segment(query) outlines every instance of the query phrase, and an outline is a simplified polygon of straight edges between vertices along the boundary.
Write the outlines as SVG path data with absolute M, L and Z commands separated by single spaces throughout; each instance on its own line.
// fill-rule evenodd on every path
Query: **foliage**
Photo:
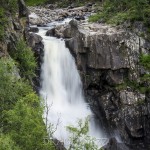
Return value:
M 0 150 L 22 150 L 17 146 L 16 146 L 14 141 L 11 139 L 9 135 L 0 134 Z
M 142 54 L 140 58 L 140 62 L 142 66 L 143 65 L 146 70 L 150 71 L 150 55 L 148 54 L 146 55 Z
M 122 90 L 127 89 L 127 87 L 133 88 L 132 89 L 140 92 L 143 93 L 150 91 L 150 88 L 145 85 L 146 84 L 135 82 L 137 81 L 131 81 L 128 79 L 126 79 L 124 83 L 116 85 L 115 84 L 115 89 L 118 90 Z M 141 78 L 142 83 L 144 81 L 142 79 L 144 78 Z
M 35 73 L 36 63 L 36 62 L 33 51 L 32 52 L 31 48 L 29 48 L 23 40 L 22 40 L 18 41 L 18 42 L 16 46 L 16 49 L 14 51 L 10 51 L 10 53 L 11 57 L 17 61 L 18 62 L 18 66 L 20 70 L 20 74 L 25 77 L 29 78 L 33 78 L 35 76 L 34 71 Z
M 6 27 L 7 20 L 5 16 L 5 12 L 4 7 L 3 9 L 0 5 L 0 40 L 3 40 L 5 35 L 5 31 L 4 33 L 5 29 L 5 25 Z
M 146 92 L 149 92 L 150 90 L 149 83 L 150 85 L 150 54 L 145 54 L 147 55 L 142 54 L 140 58 L 140 63 L 144 68 L 147 74 L 144 74 L 141 78 L 142 81 L 146 83 L 144 84 L 147 85 L 143 88 L 140 89 Z
M 8 122 L 7 128 L 11 128 L 11 130 L 9 132 L 10 135 L 17 145 L 23 150 L 29 150 L 38 149 L 43 150 L 55 148 L 50 142 L 48 143 L 44 143 L 44 137 L 46 137 L 46 132 L 44 124 L 42 124 L 43 121 L 41 115 L 42 117 L 43 112 L 41 107 L 40 105 L 40 101 L 37 95 L 33 93 L 31 93 L 22 98 L 18 101 L 13 109 L 14 110 L 10 110 L 5 113 L 7 124 Z M 48 148 L 47 145 L 51 146 Z
M 13 143 L 15 143 L 15 147 L 19 147 L 22 150 L 31 150 L 35 149 L 46 150 L 55 150 L 55 147 L 53 146 L 53 142 L 49 140 L 45 143 L 43 138 L 47 136 L 46 129 L 45 125 L 44 125 L 42 116 L 43 112 L 43 107 L 39 98 L 35 93 L 32 88 L 27 81 L 19 77 L 17 73 L 17 69 L 13 60 L 9 58 L 1 58 L 0 61 L 0 107 L 1 105 L 0 114 L 0 126 L 1 132 L 7 136 L 9 133 L 9 136 L 13 142 L 9 142 L 7 146 L 7 142 L 9 139 L 6 138 L 5 144 L 3 145 L 8 147 L 9 150 L 9 143 L 11 147 Z
M 26 4 L 29 6 L 41 5 L 47 2 L 49 0 L 25 0 Z
M 112 24 L 120 24 L 127 20 L 131 21 L 131 22 L 136 20 L 137 21 L 143 21 L 147 26 L 149 25 L 150 9 L 150 5 L 148 0 L 105 0 L 103 4 L 103 8 L 102 11 L 97 14 L 90 17 L 88 21 L 95 22 L 101 19 L 102 19 L 106 22 Z
M 28 93 L 32 92 L 32 88 L 30 86 L 25 80 L 21 79 L 19 79 L 19 75 L 17 73 L 17 68 L 15 67 L 15 63 L 12 59 L 8 58 L 1 58 L 0 61 L 0 95 L 0 99 L 1 111 L 3 110 L 7 110 L 12 108 L 16 101 L 21 97 L 23 97 Z M 0 112 L 1 114 L 3 113 L 1 112 Z
M 49 4 L 53 3 L 57 3 L 58 5 L 58 7 L 67 7 L 72 4 L 74 4 L 76 6 L 81 6 L 88 2 L 92 1 L 96 2 L 93 0 L 60 0 L 62 1 L 58 0 L 25 0 L 26 4 L 29 6 L 42 5 L 47 3 L 51 3 Z M 99 0 L 95 0 L 97 1 Z
M 8 11 L 12 14 L 14 15 L 18 9 L 18 5 L 17 1 L 19 0 L 1 0 L 1 5 L 4 9 Z
M 98 13 L 89 17 L 89 22 L 95 22 L 99 21 L 101 17 L 102 17 L 100 13 Z
M 69 150 L 82 150 L 80 149 L 85 150 L 98 150 L 98 146 L 96 145 L 94 141 L 96 140 L 88 135 L 89 127 L 88 123 L 88 119 L 87 117 L 84 123 L 82 120 L 79 120 L 78 123 L 78 127 L 71 126 L 67 126 L 68 131 L 71 133 L 70 140 L 70 145 L 68 149 Z

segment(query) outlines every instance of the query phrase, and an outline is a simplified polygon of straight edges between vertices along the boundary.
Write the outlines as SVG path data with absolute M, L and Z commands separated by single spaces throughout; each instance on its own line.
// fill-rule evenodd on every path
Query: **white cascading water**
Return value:
M 58 39 L 53 37 L 48 37 L 44 36 L 46 31 L 41 29 L 40 30 L 39 35 L 43 37 L 43 41 L 45 49 L 44 56 L 44 61 L 42 67 L 42 72 L 41 77 L 42 87 L 40 92 L 42 96 L 45 100 L 48 106 L 50 106 L 50 107 L 47 118 L 48 119 L 48 123 L 52 123 L 57 129 L 54 133 L 54 137 L 61 141 L 63 141 L 66 145 L 69 137 L 69 133 L 67 132 L 66 127 L 67 126 L 71 125 L 76 126 L 79 119 L 85 120 L 84 119 L 88 116 L 90 116 L 89 131 L 89 133 L 91 136 L 99 139 L 102 138 L 102 133 L 99 128 L 96 124 L 92 113 L 89 107 L 85 101 L 84 98 L 82 91 L 82 83 L 78 72 L 75 63 L 74 59 L 67 48 L 65 47 L 65 43 L 62 39 Z M 98 144 L 101 146 L 104 144 L 100 144 L 101 142 Z

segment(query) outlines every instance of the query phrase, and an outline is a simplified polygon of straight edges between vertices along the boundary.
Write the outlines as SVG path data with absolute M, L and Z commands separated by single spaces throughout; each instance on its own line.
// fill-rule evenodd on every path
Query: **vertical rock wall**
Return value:
M 85 93 L 90 104 L 97 117 L 102 121 L 109 131 L 113 132 L 117 130 L 123 141 L 127 144 L 132 148 L 141 149 L 150 149 L 150 120 L 149 122 L 150 114 L 150 94 L 141 90 L 137 88 L 137 85 L 141 86 L 147 83 L 142 82 L 140 77 L 147 72 L 144 69 L 139 63 L 139 58 L 142 53 L 148 54 L 150 49 L 150 43 L 132 32 L 102 24 L 86 24 L 77 26 L 75 21 L 71 21 L 69 26 L 65 29 L 64 33 L 64 37 L 66 37 L 66 45 L 74 56 L 83 81 Z

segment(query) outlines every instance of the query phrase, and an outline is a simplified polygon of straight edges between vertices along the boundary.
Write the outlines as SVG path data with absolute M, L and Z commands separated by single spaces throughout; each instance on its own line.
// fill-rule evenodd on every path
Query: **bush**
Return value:
M 11 51 L 9 52 L 12 58 L 18 62 L 18 66 L 20 70 L 20 74 L 24 77 L 26 77 L 30 79 L 34 77 L 35 75 L 35 69 L 37 65 L 36 62 L 33 51 L 32 52 L 31 48 L 29 48 L 23 40 L 22 40 L 18 41 L 18 42 L 16 46 L 16 49 L 13 51 Z
M 140 64 L 143 65 L 146 70 L 150 71 L 150 55 L 148 54 L 146 55 L 142 54 L 140 58 Z
M 22 150 L 17 146 L 16 146 L 15 142 L 11 139 L 9 135 L 0 134 L 0 150 Z

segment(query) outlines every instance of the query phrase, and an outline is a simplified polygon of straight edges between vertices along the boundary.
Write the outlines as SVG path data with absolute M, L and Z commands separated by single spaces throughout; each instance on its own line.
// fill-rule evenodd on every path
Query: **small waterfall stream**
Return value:
M 39 33 L 38 34 L 43 37 L 44 49 L 44 61 L 42 66 L 41 81 L 42 87 L 40 92 L 41 96 L 46 100 L 47 106 L 50 106 L 47 117 L 48 121 L 48 123 L 52 123 L 57 129 L 54 133 L 54 137 L 61 141 L 63 141 L 66 145 L 65 141 L 68 141 L 69 134 L 66 129 L 66 125 L 67 126 L 71 125 L 76 126 L 79 118 L 83 120 L 88 116 L 90 116 L 89 129 L 89 135 L 98 139 L 104 138 L 103 134 L 99 127 L 96 123 L 93 115 L 88 105 L 85 101 L 84 96 L 82 92 L 82 83 L 78 72 L 75 63 L 74 59 L 67 48 L 65 47 L 65 43 L 63 39 L 58 39 L 53 37 L 49 37 L 45 36 L 46 30 L 40 29 Z M 99 146 L 103 146 L 102 142 L 98 142 Z

